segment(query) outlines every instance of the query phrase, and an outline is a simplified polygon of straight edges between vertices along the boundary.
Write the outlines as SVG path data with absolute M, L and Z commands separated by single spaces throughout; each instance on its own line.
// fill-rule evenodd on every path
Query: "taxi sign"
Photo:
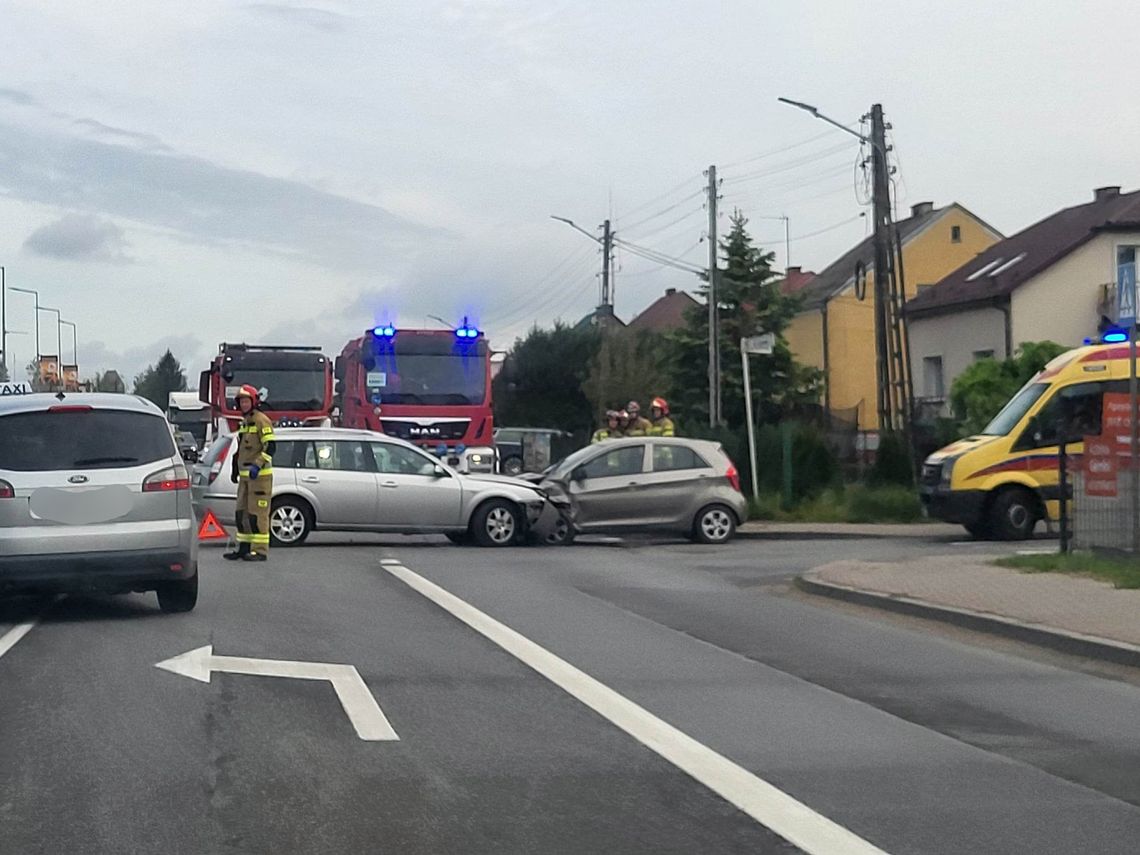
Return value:
M 30 383 L 20 383 L 4 382 L 0 384 L 0 397 L 9 396 L 28 395 L 33 393 Z

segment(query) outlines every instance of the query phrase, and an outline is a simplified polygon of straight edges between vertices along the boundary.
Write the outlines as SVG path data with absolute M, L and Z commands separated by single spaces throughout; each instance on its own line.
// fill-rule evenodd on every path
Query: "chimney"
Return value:
M 673 296 L 676 292 L 676 287 L 670 287 L 665 290 L 665 296 Z
M 797 275 L 801 273 L 801 266 L 789 266 L 786 270 L 786 277 L 789 278 L 794 275 Z
M 1094 202 L 1104 202 L 1120 196 L 1121 186 L 1116 186 L 1105 186 L 1094 189 Z
M 926 201 L 924 202 L 917 203 L 911 206 L 911 213 L 912 217 L 918 217 L 932 213 L 934 205 L 932 201 Z

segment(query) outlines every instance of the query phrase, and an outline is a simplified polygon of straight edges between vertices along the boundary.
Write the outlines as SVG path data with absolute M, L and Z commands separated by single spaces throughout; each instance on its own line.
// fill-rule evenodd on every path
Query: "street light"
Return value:
M 591 233 L 578 225 L 570 219 L 555 215 L 551 215 L 552 219 L 565 223 L 594 241 L 600 244 L 604 242 L 602 239 Z
M 40 357 L 39 317 L 39 295 L 37 290 L 13 287 L 10 290 L 35 296 L 35 305 L 36 309 L 35 316 L 36 361 L 37 365 L 37 371 Z
M 6 273 L 4 265 L 0 265 L 0 369 L 7 377 L 7 365 L 8 357 L 6 317 Z
M 785 264 L 785 275 L 787 275 L 787 270 L 790 265 L 790 243 L 789 218 L 785 215 L 779 216 L 763 216 L 755 217 L 755 219 L 766 220 L 783 221 L 785 230 L 785 249 L 786 253 Z
M 814 106 L 782 97 L 778 97 L 778 101 L 795 107 L 805 111 L 812 115 L 812 116 L 830 124 L 839 129 L 858 138 L 862 143 L 871 145 L 876 148 L 880 148 L 882 154 L 887 154 L 872 139 L 823 114 Z
M 62 380 L 61 364 L 62 360 L 61 327 L 61 313 L 58 309 L 47 307 L 38 307 L 39 311 L 55 313 L 57 320 L 57 352 L 56 356 L 57 374 L 57 380 Z M 38 326 L 38 316 L 37 318 L 37 328 Z
M 72 364 L 78 368 L 77 349 L 77 327 L 75 323 L 70 321 L 60 319 L 61 324 L 70 326 L 72 330 L 73 346 L 73 355 Z

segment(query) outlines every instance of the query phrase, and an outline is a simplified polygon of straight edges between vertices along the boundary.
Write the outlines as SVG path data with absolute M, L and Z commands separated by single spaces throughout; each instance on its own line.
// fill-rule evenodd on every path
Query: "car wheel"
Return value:
M 159 606 L 162 612 L 169 614 L 190 612 L 196 606 L 198 595 L 198 575 L 196 571 L 191 578 L 187 579 L 161 583 L 156 589 Z
M 563 546 L 570 545 L 573 541 L 576 534 L 572 526 L 566 516 L 560 514 L 559 519 L 553 530 L 545 537 L 543 542 L 547 545 L 556 546 Z
M 312 512 L 306 503 L 298 499 L 286 497 L 274 501 L 270 517 L 270 530 L 272 543 L 276 546 L 289 547 L 300 545 L 306 540 L 313 528 Z
M 446 537 L 454 544 L 460 546 L 467 545 L 470 541 L 470 536 L 468 532 L 464 532 L 458 533 L 452 532 L 450 533 L 446 533 Z
M 1023 488 L 1012 488 L 1003 491 L 996 496 L 991 505 L 989 516 L 990 527 L 994 536 L 1001 540 L 1011 541 L 1028 539 L 1033 534 L 1039 514 L 1035 496 L 1030 491 Z
M 523 470 L 523 462 L 521 458 L 514 456 L 506 458 L 503 462 L 501 469 L 503 474 L 514 477 L 520 475 Z
M 699 511 L 695 518 L 692 533 L 692 537 L 696 542 L 710 544 L 720 544 L 728 542 L 735 535 L 736 521 L 733 511 L 724 505 L 710 505 Z
M 472 536 L 477 544 L 484 547 L 498 547 L 512 545 L 522 530 L 521 515 L 517 507 L 504 500 L 496 499 L 487 502 L 478 508 L 473 517 L 470 530 Z

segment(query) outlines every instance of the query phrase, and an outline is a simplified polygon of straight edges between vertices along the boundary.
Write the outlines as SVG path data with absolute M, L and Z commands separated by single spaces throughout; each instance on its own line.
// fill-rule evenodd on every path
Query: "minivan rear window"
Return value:
M 103 469 L 128 468 L 175 457 L 176 453 L 167 421 L 161 416 L 135 412 L 112 410 L 70 410 L 61 412 L 44 411 L 12 414 L 0 417 L 0 470 L 29 472 L 80 469 Z

